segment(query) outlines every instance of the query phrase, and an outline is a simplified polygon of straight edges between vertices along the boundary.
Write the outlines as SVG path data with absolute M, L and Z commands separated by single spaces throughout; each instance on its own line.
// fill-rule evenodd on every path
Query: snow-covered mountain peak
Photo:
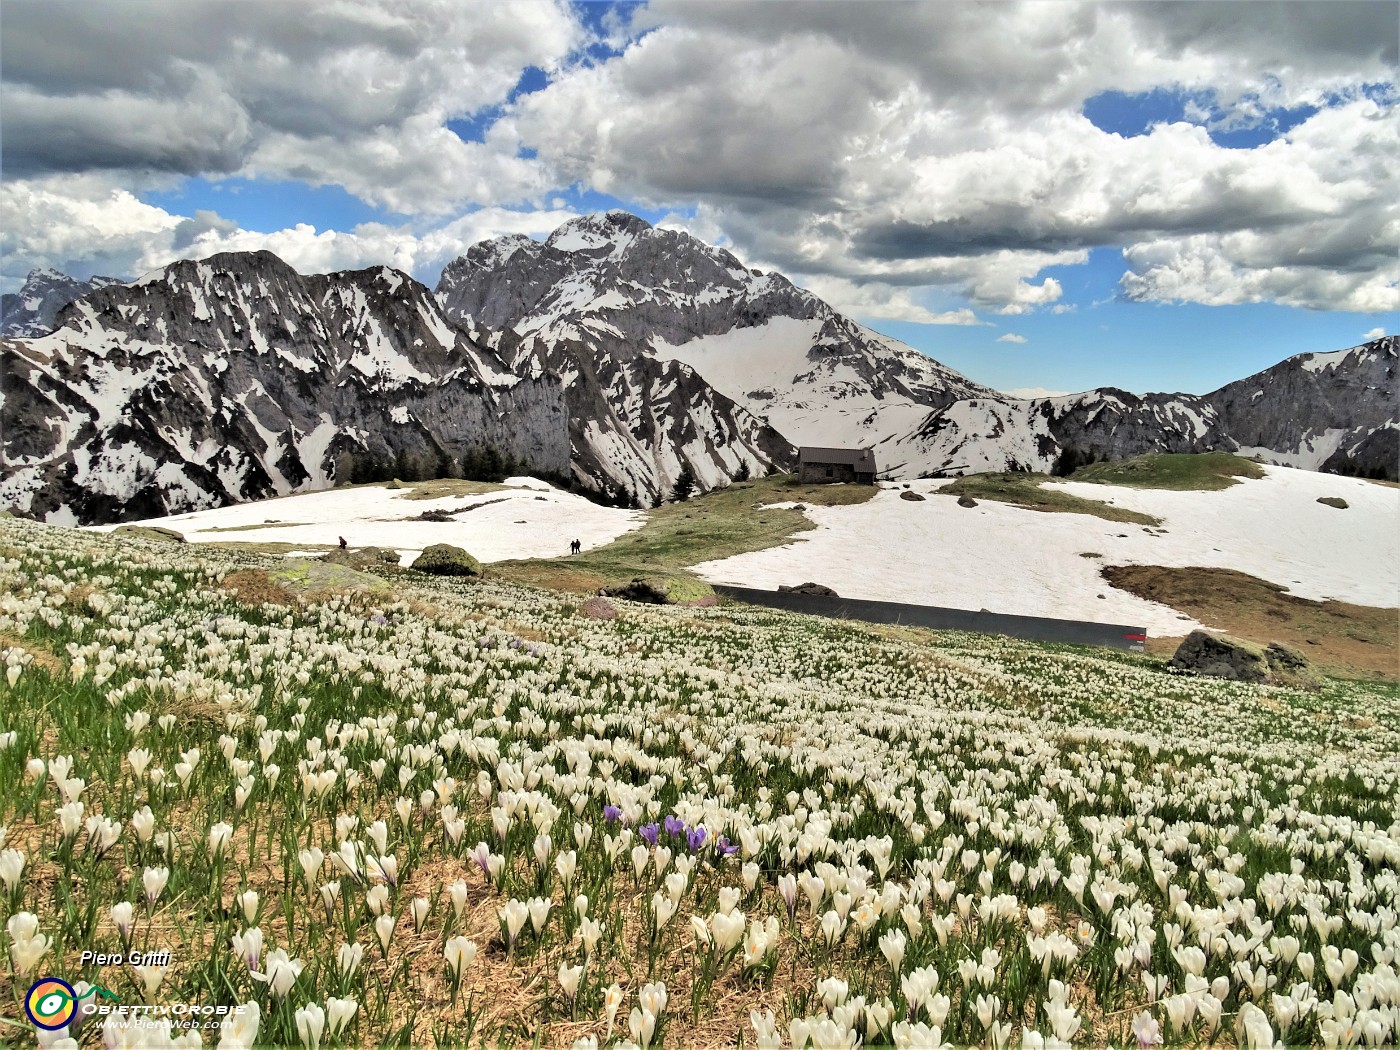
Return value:
M 87 295 L 98 289 L 119 283 L 114 277 L 95 276 L 85 281 L 75 279 L 48 267 L 31 270 L 19 292 L 0 297 L 0 337 L 35 337 L 54 330 L 59 312 L 70 303 Z
M 601 253 L 613 257 L 620 255 L 635 240 L 654 229 L 649 222 L 624 211 L 613 210 L 605 213 L 594 213 L 570 220 L 554 230 L 544 241 L 547 246 L 560 251 L 573 252 Z
M 531 247 L 511 238 L 476 246 L 446 268 L 436 291 L 448 313 L 519 371 L 532 361 L 567 378 L 577 470 L 597 482 L 651 493 L 668 491 L 683 463 L 689 463 L 704 487 L 722 483 L 744 464 L 750 471 L 788 462 L 795 444 L 874 444 L 892 427 L 905 431 L 934 408 L 962 397 L 992 393 L 913 350 L 864 328 L 781 276 L 748 269 L 732 253 L 681 230 L 657 228 L 623 211 L 574 218 Z M 652 400 L 677 401 L 679 391 L 690 391 L 677 419 L 654 418 Z

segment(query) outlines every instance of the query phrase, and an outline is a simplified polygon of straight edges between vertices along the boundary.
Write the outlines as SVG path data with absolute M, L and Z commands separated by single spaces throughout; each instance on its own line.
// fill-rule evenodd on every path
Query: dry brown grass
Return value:
M 204 533 L 219 533 L 253 531 L 259 531 L 272 528 L 282 528 L 303 527 L 309 524 L 302 522 L 290 522 L 269 520 L 263 523 L 231 526 L 210 527 L 199 530 Z
M 67 676 L 68 664 L 52 651 L 31 639 L 8 632 L 0 631 L 0 649 L 15 647 L 21 648 L 32 655 L 32 666 L 41 668 L 54 677 Z
M 219 588 L 226 591 L 236 591 L 236 597 L 240 602 L 252 606 L 267 604 L 290 607 L 294 607 L 300 604 L 295 596 L 285 588 L 271 579 L 264 569 L 251 568 L 228 574 L 219 583 Z
M 428 481 L 412 482 L 400 482 L 401 485 L 409 490 L 403 499 L 412 500 L 422 500 L 480 494 L 499 491 L 512 491 L 504 485 L 460 479 L 437 479 Z M 381 487 L 385 487 L 388 483 L 381 483 Z
M 564 561 L 539 561 L 513 563 L 507 572 L 497 573 L 492 566 L 488 566 L 486 572 L 488 577 L 500 575 L 517 584 L 577 594 L 592 595 L 609 583 L 609 578 L 601 573 L 575 567 Z
M 250 554 L 257 554 L 281 557 L 297 552 L 327 552 L 335 548 L 328 544 L 277 542 L 235 541 L 221 541 L 199 541 L 199 546 L 210 546 Z
M 1232 570 L 1209 568 L 1172 568 L 1157 566 L 1109 566 L 1101 570 L 1106 580 L 1114 586 L 1148 600 L 1160 602 L 1234 636 L 1263 646 L 1274 640 L 1300 651 L 1322 670 L 1348 677 L 1400 681 L 1400 609 L 1369 607 L 1334 601 L 1318 602 L 1291 595 L 1275 584 Z M 1181 638 L 1148 638 L 1147 651 L 1163 655 L 1173 654 Z

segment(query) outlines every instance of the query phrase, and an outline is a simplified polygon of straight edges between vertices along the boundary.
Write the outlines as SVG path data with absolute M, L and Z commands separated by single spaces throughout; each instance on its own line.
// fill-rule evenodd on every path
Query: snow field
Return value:
M 1180 635 L 1202 624 L 1165 606 L 1114 589 L 1098 574 L 1101 566 L 1123 564 L 1232 568 L 1281 585 L 1302 597 L 1388 607 L 1400 605 L 1400 490 L 1361 480 L 1268 466 L 1265 477 L 1216 492 L 1177 492 L 1075 483 L 1063 485 L 1070 493 L 1158 516 L 1166 532 L 1080 514 L 1038 512 L 984 500 L 968 509 L 934 492 L 948 481 L 914 481 L 910 488 L 929 497 L 921 503 L 899 499 L 900 486 L 890 486 L 864 505 L 807 508 L 817 527 L 784 546 L 694 566 L 710 582 L 772 589 L 811 580 L 834 588 L 845 597 L 1145 626 L 1151 634 Z M 1318 496 L 1344 497 L 1350 509 L 1340 510 L 1315 503 Z
M 423 500 L 408 499 L 410 491 L 371 486 L 327 490 L 129 523 L 139 525 L 156 525 L 177 530 L 192 542 L 241 542 L 335 545 L 343 535 L 351 547 L 378 546 L 398 550 L 403 564 L 410 564 L 422 549 L 437 542 L 460 546 L 483 562 L 567 555 L 570 542 L 578 538 L 586 549 L 602 546 L 643 523 L 642 512 L 602 507 L 533 478 L 509 478 L 504 490 Z M 477 507 L 446 523 L 410 520 L 429 510 L 454 511 L 466 506 Z M 263 527 L 233 531 L 212 531 L 249 526 Z M 111 531 L 116 525 L 97 526 L 98 531 Z

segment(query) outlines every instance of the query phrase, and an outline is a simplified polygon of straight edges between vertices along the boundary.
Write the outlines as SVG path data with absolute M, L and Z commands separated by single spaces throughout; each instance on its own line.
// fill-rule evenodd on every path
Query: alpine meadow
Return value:
M 1012 1050 L 1397 1046 L 1400 1030 L 1400 6 L 1392 0 L 769 0 L 303 0 L 0 0 L 0 933 L 0 1050 L 546 1050 Z

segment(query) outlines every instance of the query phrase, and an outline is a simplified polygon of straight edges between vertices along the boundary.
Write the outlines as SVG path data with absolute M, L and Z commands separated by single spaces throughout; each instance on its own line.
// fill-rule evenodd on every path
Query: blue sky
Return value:
M 780 270 L 862 321 L 1000 389 L 1208 390 L 1298 352 L 1342 348 L 1398 327 L 1400 307 L 1394 4 L 1014 4 L 806 5 L 506 3 L 486 6 L 360 1 L 308 11 L 341 46 L 307 38 L 273 7 L 240 7 L 231 47 L 213 47 L 201 21 L 214 7 L 146 0 L 125 27 L 106 26 L 98 4 L 66 4 L 65 48 L 29 46 L 53 38 L 52 7 L 10 4 L 0 68 L 7 118 L 5 175 L 0 198 L 5 291 L 34 264 L 125 277 L 185 255 L 267 246 L 305 271 L 389 262 L 428 282 L 474 239 L 516 231 L 540 237 L 573 214 L 618 207 L 724 245 L 750 265 Z

